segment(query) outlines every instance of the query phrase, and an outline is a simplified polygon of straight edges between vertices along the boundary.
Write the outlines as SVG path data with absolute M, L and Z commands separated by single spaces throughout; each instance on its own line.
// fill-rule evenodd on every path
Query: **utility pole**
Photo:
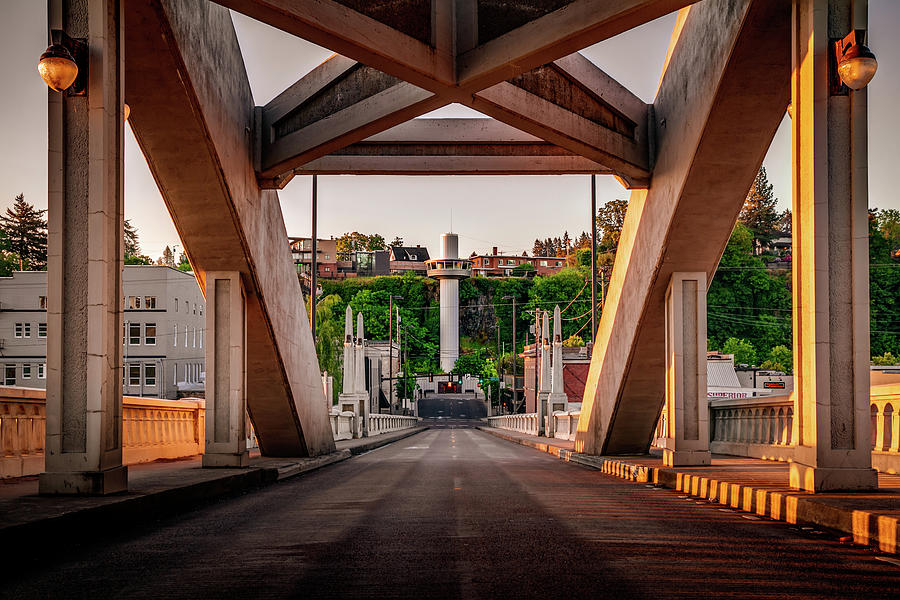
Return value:
M 388 317 L 389 325 L 389 392 L 388 397 L 390 414 L 393 414 L 394 406 L 393 399 L 394 395 L 393 358 L 393 299 L 403 300 L 402 296 L 389 295 L 389 313 Z
M 595 341 L 597 326 L 597 288 L 596 283 L 597 261 L 597 226 L 596 222 L 597 218 L 596 197 L 596 175 L 592 173 L 591 178 L 591 337 L 592 345 Z
M 316 334 L 316 308 L 317 296 L 316 292 L 317 286 L 317 175 L 313 174 L 312 179 L 312 195 L 311 208 L 312 228 L 311 251 L 311 260 L 310 319 L 312 336 L 315 344 Z
M 517 411 L 517 395 L 516 374 L 517 370 L 516 341 L 516 329 L 515 296 L 504 296 L 503 300 L 512 300 L 512 332 L 513 344 L 512 348 L 513 354 L 513 410 Z

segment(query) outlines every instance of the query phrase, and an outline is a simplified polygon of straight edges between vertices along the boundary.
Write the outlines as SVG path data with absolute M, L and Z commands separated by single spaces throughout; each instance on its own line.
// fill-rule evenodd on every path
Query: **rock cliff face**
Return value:
M 497 318 L 493 304 L 493 294 L 481 292 L 473 297 L 460 301 L 460 335 L 474 340 L 483 343 L 496 337 L 496 326 Z

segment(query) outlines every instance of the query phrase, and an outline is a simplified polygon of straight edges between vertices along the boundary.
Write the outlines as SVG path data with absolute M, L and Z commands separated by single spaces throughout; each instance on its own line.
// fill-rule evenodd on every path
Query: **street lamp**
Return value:
M 391 413 L 392 415 L 394 404 L 393 399 L 395 391 L 394 389 L 392 353 L 393 339 L 393 299 L 402 300 L 404 297 L 397 295 L 389 295 L 389 341 L 389 393 L 388 397 Z
M 501 299 L 512 301 L 512 316 L 513 362 L 513 410 L 516 410 L 517 404 L 517 386 L 516 382 L 517 366 L 516 337 L 516 316 L 515 311 L 516 301 L 515 296 L 505 296 Z
M 836 71 L 840 81 L 835 83 L 839 90 L 840 83 L 853 90 L 859 90 L 867 86 L 874 76 L 877 69 L 877 61 L 875 56 L 869 48 L 863 44 L 865 34 L 864 30 L 853 30 L 843 39 L 834 41 L 836 65 Z
M 86 92 L 87 54 L 87 45 L 84 40 L 70 38 L 63 30 L 51 30 L 52 43 L 40 57 L 37 69 L 44 82 L 54 91 L 61 92 L 68 90 L 70 95 L 82 95 Z

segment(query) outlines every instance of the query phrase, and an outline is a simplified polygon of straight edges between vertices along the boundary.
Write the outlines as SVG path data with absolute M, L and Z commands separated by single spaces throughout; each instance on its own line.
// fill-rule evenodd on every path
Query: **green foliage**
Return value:
M 768 270 L 759 258 L 752 255 L 754 240 L 752 232 L 739 222 L 735 227 L 707 294 L 708 318 L 708 336 L 711 348 L 721 348 L 728 338 L 746 339 L 764 354 L 774 347 L 779 345 L 792 346 L 792 299 L 788 286 L 790 274 Z
M 890 353 L 896 356 L 900 355 L 900 290 L 900 266 L 892 258 L 893 242 L 890 237 L 894 229 L 895 211 L 879 211 L 872 208 L 869 212 L 869 257 L 870 261 L 869 282 L 870 308 L 870 333 L 871 355 L 876 356 Z
M 599 240 L 598 245 L 601 251 L 614 252 L 617 247 L 623 226 L 628 204 L 627 200 L 616 199 L 608 202 L 598 209 L 597 224 Z
M 585 342 L 581 336 L 573 334 L 563 341 L 563 347 L 581 347 L 585 346 Z
M 529 262 L 528 262 L 517 265 L 517 266 L 513 268 L 511 272 L 513 276 L 525 276 L 535 271 L 535 267 Z
M 319 362 L 320 371 L 327 371 L 329 375 L 333 376 L 333 391 L 334 397 L 329 400 L 334 403 L 342 387 L 343 375 L 342 355 L 343 345 L 343 321 L 344 311 L 335 309 L 341 305 L 341 297 L 333 293 L 325 297 L 317 304 L 316 350 Z
M 781 371 L 787 374 L 792 373 L 793 361 L 792 350 L 784 345 L 778 345 L 771 349 L 766 360 L 759 367 L 766 369 Z
M 379 234 L 365 234 L 355 231 L 344 234 L 336 239 L 337 253 L 343 253 L 355 251 L 364 251 L 383 250 L 387 248 L 384 238 Z
M 562 324 L 562 335 L 564 339 L 580 332 L 584 333 L 590 329 L 585 324 L 590 321 L 590 290 L 586 280 L 586 275 L 578 269 L 564 269 L 558 273 L 542 277 L 536 277 L 529 293 L 529 301 L 525 308 L 532 311 L 537 309 L 550 311 L 551 315 L 555 305 L 559 305 L 561 309 L 565 309 L 563 315 L 564 320 Z
M 15 199 L 13 206 L 6 209 L 6 213 L 0 216 L 0 223 L 4 236 L 4 249 L 14 253 L 18 261 L 18 270 L 40 270 L 46 268 L 47 256 L 47 222 L 44 216 L 47 211 L 35 209 L 33 205 L 24 200 L 24 194 L 18 194 Z M 8 255 L 2 260 L 9 261 L 13 260 L 12 255 Z
M 893 366 L 898 364 L 898 360 L 893 354 L 889 352 L 885 352 L 882 356 L 872 356 L 872 364 L 878 366 Z
M 735 365 L 745 364 L 752 365 L 756 365 L 756 349 L 752 343 L 745 339 L 740 339 L 732 337 L 727 339 L 723 345 L 722 350 L 723 354 L 733 354 Z
M 129 265 L 148 265 L 153 264 L 152 259 L 148 256 L 141 254 L 138 231 L 131 223 L 129 219 L 124 219 L 124 264 Z

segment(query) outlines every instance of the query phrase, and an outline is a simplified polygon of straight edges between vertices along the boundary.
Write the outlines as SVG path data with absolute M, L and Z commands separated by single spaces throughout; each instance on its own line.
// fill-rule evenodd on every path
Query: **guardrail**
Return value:
M 487 418 L 488 424 L 492 427 L 519 432 L 536 436 L 538 435 L 538 415 L 535 413 L 527 413 L 525 414 L 518 414 L 494 416 Z
M 418 417 L 402 415 L 374 414 L 369 414 L 369 436 L 396 431 L 415 427 L 418 423 Z
M 203 452 L 205 433 L 205 401 L 201 399 L 171 400 L 147 398 L 123 397 L 123 464 L 133 464 L 165 458 L 177 458 L 196 455 Z M 16 477 L 37 474 L 43 471 L 46 412 L 45 389 L 4 387 L 0 389 L 0 478 Z
M 578 423 L 580 416 L 580 411 L 556 411 L 551 415 L 554 420 L 553 437 L 566 440 L 574 441 Z
M 715 453 L 785 461 L 791 461 L 794 455 L 793 440 L 793 402 L 790 395 L 780 395 L 740 399 L 714 399 L 710 401 L 710 450 Z
M 350 439 L 354 437 L 356 432 L 356 416 L 354 412 L 350 411 L 345 411 L 341 412 L 334 410 L 329 414 L 332 429 L 333 437 L 335 441 Z

